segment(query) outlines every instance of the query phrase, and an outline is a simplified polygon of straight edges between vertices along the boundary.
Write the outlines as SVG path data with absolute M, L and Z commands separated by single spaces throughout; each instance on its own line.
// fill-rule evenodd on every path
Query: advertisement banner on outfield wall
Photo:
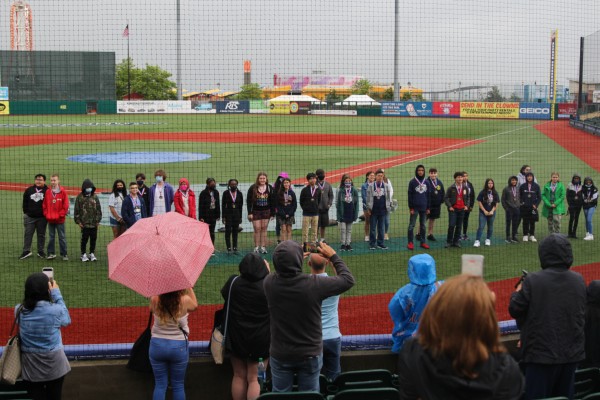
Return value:
M 559 103 L 558 106 L 558 119 L 569 119 L 572 115 L 574 118 L 577 114 L 577 103 Z
M 10 110 L 8 101 L 0 101 L 0 115 L 9 115 L 9 110 Z
M 0 101 L 7 100 L 9 100 L 9 88 L 7 87 L 0 87 Z
M 429 117 L 433 115 L 432 103 L 428 102 L 381 102 L 382 109 L 381 110 L 381 115 L 386 116 L 400 116 L 423 117 Z
M 192 113 L 196 111 L 192 110 L 191 101 L 178 101 L 175 100 L 171 101 L 117 101 L 117 113 L 149 113 L 153 114 L 158 113 L 166 113 L 170 114 L 175 113 Z
M 460 102 L 460 118 L 494 118 L 519 119 L 519 103 L 513 102 Z
M 214 104 L 216 104 L 216 110 L 218 114 L 224 113 L 231 114 L 248 114 L 250 111 L 250 105 L 249 101 L 244 100 L 242 101 L 218 101 Z
M 519 114 L 519 119 L 536 119 L 549 120 L 551 115 L 551 109 L 552 105 L 549 103 L 520 103 Z
M 274 114 L 290 114 L 290 102 L 288 101 L 271 101 L 268 106 L 269 110 L 269 113 Z
M 305 102 L 290 102 L 290 113 L 296 115 L 308 115 L 310 111 L 311 103 L 312 102 L 308 102 L 304 101 Z
M 433 116 L 440 117 L 453 117 L 457 118 L 460 117 L 460 102 L 433 102 Z

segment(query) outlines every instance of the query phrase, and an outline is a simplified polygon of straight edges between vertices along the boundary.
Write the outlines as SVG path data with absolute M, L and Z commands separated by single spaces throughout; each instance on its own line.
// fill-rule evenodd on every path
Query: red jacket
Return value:
M 195 196 L 194 192 L 190 189 L 188 189 L 188 199 L 189 213 L 189 217 L 195 219 L 197 218 L 196 209 L 196 205 Z M 175 211 L 180 214 L 185 215 L 183 204 L 183 198 L 182 193 L 179 189 L 175 191 L 174 201 Z
M 48 223 L 55 224 L 62 224 L 65 222 L 65 218 L 69 211 L 69 200 L 68 195 L 64 189 L 65 188 L 60 187 L 60 192 L 55 194 L 53 193 L 50 187 L 47 192 L 42 204 L 44 217 L 45 217 Z

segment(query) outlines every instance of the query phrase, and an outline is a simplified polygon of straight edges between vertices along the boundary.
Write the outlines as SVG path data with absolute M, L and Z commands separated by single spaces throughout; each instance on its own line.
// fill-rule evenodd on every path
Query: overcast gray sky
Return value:
M 207 0 L 203 1 L 181 0 L 182 19 L 183 87 L 188 90 L 203 90 L 215 87 L 218 82 L 223 89 L 237 89 L 243 82 L 243 59 L 252 60 L 252 80 L 264 86 L 272 86 L 273 74 L 309 74 L 314 70 L 324 71 L 329 75 L 360 75 L 375 82 L 393 83 L 394 1 L 342 0 Z M 546 84 L 549 78 L 550 31 L 559 29 L 558 65 L 557 78 L 559 84 L 567 84 L 567 79 L 578 77 L 579 38 L 600 30 L 600 0 L 432 0 L 408 2 L 401 0 L 400 83 L 431 89 L 482 84 L 518 85 L 531 83 Z M 162 1 L 102 0 L 93 1 L 71 0 L 30 0 L 34 18 L 34 50 L 51 50 L 115 51 L 118 61 L 127 56 L 127 40 L 121 36 L 125 26 L 129 21 L 131 55 L 137 65 L 156 64 L 176 74 L 175 0 Z M 3 2 L 0 8 L 0 48 L 9 49 L 9 2 Z

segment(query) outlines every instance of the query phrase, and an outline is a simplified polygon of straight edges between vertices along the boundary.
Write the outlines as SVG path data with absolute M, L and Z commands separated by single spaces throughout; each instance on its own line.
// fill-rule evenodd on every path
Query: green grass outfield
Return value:
M 200 183 L 212 175 L 221 183 L 234 176 L 245 182 L 252 182 L 259 170 L 265 170 L 272 179 L 283 169 L 296 179 L 315 169 L 337 170 L 404 153 L 378 148 L 379 142 L 370 140 L 365 136 L 407 136 L 406 144 L 414 144 L 418 137 L 470 140 L 482 139 L 482 143 L 386 169 L 401 208 L 391 216 L 391 250 L 372 253 L 366 249 L 362 222 L 354 225 L 353 237 L 357 250 L 351 255 L 343 255 L 357 279 L 357 284 L 347 295 L 352 296 L 391 292 L 406 283 L 406 263 L 411 254 L 405 249 L 408 214 L 406 206 L 406 187 L 418 163 L 437 167 L 445 185 L 452 183 L 452 174 L 457 170 L 467 170 L 478 193 L 486 178 L 494 178 L 500 192 L 509 176 L 517 173 L 522 164 L 531 164 L 539 182 L 546 183 L 552 171 L 558 171 L 566 186 L 575 170 L 582 175 L 597 175 L 593 169 L 536 130 L 534 121 L 348 117 L 279 116 L 259 115 L 228 116 L 222 115 L 112 115 L 108 116 L 60 116 L 6 117 L 0 119 L 0 183 L 32 183 L 34 174 L 60 172 L 62 185 L 79 187 L 84 178 L 90 177 L 98 187 L 109 188 L 117 177 L 131 182 L 137 172 L 144 171 L 150 179 L 155 168 L 166 169 L 170 183 L 185 175 L 193 183 Z M 2 191 L 0 197 L 4 220 L 0 228 L 0 306 L 11 306 L 20 300 L 25 276 L 51 264 L 71 307 L 107 307 L 146 304 L 146 299 L 107 279 L 106 245 L 113 236 L 109 227 L 101 227 L 98 242 L 98 263 L 82 264 L 78 259 L 79 231 L 71 219 L 67 220 L 67 238 L 71 261 L 46 261 L 33 257 L 22 262 L 17 259 L 22 250 L 22 192 Z M 495 221 L 494 245 L 489 248 L 472 248 L 472 240 L 461 250 L 441 248 L 439 241 L 430 252 L 438 262 L 438 277 L 443 278 L 457 273 L 460 268 L 460 255 L 464 253 L 485 254 L 485 278 L 490 281 L 519 276 L 521 269 L 537 270 L 537 245 L 532 244 L 504 245 L 504 212 L 500 208 Z M 70 155 L 122 151 L 179 151 L 208 153 L 213 156 L 209 160 L 182 163 L 106 165 L 73 163 L 65 159 Z M 239 259 L 221 253 L 210 261 L 196 287 L 200 302 L 206 304 L 221 302 L 219 290 L 229 275 L 236 272 Z M 257 143 L 244 144 L 143 140 L 142 134 L 148 132 L 161 133 L 184 132 L 215 132 L 234 137 L 236 132 L 256 132 Z M 261 144 L 261 133 L 307 133 L 307 146 L 293 145 Z M 576 265 L 600 261 L 600 252 L 594 242 L 573 241 Z M 134 141 L 97 142 L 84 140 L 87 134 L 109 134 L 116 133 L 141 135 Z M 334 146 L 314 146 L 325 135 L 355 135 L 363 147 L 350 146 L 346 137 Z M 60 134 L 76 135 L 82 142 L 39 144 L 35 137 Z M 447 213 L 442 209 L 442 218 L 436 223 L 436 237 L 444 239 L 447 226 Z M 6 147 L 15 137 L 33 135 L 26 146 Z M 336 248 L 339 244 L 338 228 L 328 228 L 327 238 Z M 251 250 L 251 234 L 244 233 L 240 236 L 242 250 Z M 540 221 L 535 229 L 538 240 L 547 235 L 546 221 Z M 477 228 L 477 213 L 472 213 L 468 235 L 473 239 Z M 224 250 L 223 234 L 217 234 L 217 250 Z M 579 233 L 584 234 L 584 220 L 581 214 Z M 568 217 L 564 217 L 562 231 L 566 232 Z M 295 231 L 294 238 L 300 241 L 300 231 Z M 598 212 L 594 221 L 598 227 Z

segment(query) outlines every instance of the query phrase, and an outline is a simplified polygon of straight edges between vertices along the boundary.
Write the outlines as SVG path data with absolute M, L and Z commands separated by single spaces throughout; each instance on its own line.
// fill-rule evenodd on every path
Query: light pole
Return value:
M 176 51 L 177 73 L 177 97 L 178 101 L 183 99 L 182 94 L 181 71 L 181 33 L 180 10 L 180 0 L 176 0 Z
M 399 56 L 399 8 L 400 10 L 399 0 L 395 0 L 395 8 L 394 31 L 394 101 L 399 101 L 400 97 L 400 93 L 399 80 L 398 76 L 399 74 L 399 64 L 398 60 Z

